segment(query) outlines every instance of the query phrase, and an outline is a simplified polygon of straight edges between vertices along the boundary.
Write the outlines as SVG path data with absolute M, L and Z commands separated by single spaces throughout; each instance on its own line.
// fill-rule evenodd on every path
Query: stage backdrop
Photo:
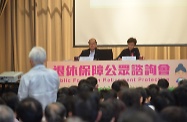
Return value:
M 187 77 L 186 69 L 187 67 L 187 60 L 159 60 L 155 61 L 151 60 L 140 60 L 138 61 L 91 61 L 75 62 L 71 61 L 67 62 L 47 62 L 47 67 L 56 70 L 59 76 L 60 80 L 60 87 L 68 87 L 72 85 L 78 85 L 78 83 L 81 79 L 86 78 L 89 76 L 93 76 L 97 78 L 98 79 L 98 83 L 100 88 L 107 87 L 107 88 L 112 86 L 110 85 L 116 80 L 120 79 L 124 79 L 128 82 L 131 87 L 138 87 L 140 86 L 145 87 L 153 83 L 157 83 L 158 79 L 165 78 L 169 81 L 170 87 L 176 87 L 178 82 L 182 79 Z

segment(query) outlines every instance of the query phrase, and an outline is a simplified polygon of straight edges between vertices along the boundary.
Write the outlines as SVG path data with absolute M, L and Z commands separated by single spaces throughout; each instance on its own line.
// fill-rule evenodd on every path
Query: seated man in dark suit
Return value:
M 127 40 L 128 46 L 128 48 L 123 50 L 120 54 L 116 59 L 119 60 L 123 59 L 122 58 L 122 56 L 136 56 L 136 59 L 139 59 L 140 55 L 139 49 L 138 48 L 134 48 L 135 44 L 136 46 L 137 40 L 134 38 L 130 38 Z
M 89 49 L 83 50 L 80 55 L 79 58 L 80 56 L 84 56 L 95 57 L 92 59 L 97 60 L 98 59 L 97 52 L 98 54 L 97 43 L 97 42 L 95 38 L 91 38 L 88 42 L 89 46 Z

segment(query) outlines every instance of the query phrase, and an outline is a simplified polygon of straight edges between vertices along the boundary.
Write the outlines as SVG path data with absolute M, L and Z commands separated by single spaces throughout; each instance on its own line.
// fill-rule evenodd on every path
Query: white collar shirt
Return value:
M 21 77 L 20 83 L 18 91 L 18 96 L 20 100 L 21 100 L 27 97 L 31 97 L 36 99 L 42 104 L 43 110 L 45 109 L 46 105 L 50 104 L 48 103 L 56 102 L 57 97 L 57 93 L 59 88 L 60 81 L 57 72 L 51 69 L 47 69 L 44 65 L 37 65 L 34 67 L 27 73 Z

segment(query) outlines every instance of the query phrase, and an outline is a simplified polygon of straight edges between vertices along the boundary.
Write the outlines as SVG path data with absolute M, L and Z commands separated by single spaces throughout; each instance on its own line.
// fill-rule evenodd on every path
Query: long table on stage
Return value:
M 186 67 L 187 69 L 187 60 L 139 60 L 135 61 L 48 61 L 47 63 L 47 67 L 56 70 L 59 76 L 60 80 L 60 87 L 68 87 L 72 85 L 77 85 L 80 80 L 86 78 L 90 76 L 95 76 L 98 80 L 99 87 L 111 87 L 111 84 L 116 80 L 120 79 L 124 79 L 128 82 L 131 87 L 145 87 L 149 85 L 149 84 L 156 83 L 159 79 L 164 78 L 168 80 L 170 85 L 170 87 L 176 87 L 179 80 L 183 78 L 187 78 Z

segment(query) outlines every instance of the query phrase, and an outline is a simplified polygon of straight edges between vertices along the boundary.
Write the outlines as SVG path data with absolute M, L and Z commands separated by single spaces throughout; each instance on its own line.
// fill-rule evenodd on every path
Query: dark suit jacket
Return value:
M 82 56 L 89 56 L 90 54 L 90 49 L 85 49 L 87 50 L 83 50 L 79 56 L 79 57 Z M 95 49 L 95 51 L 94 60 L 98 60 L 98 49 Z
M 121 56 L 131 56 L 131 54 L 132 52 L 135 57 L 136 55 L 136 59 L 139 59 L 140 55 L 139 49 L 137 48 L 133 48 L 131 51 L 127 48 L 128 49 L 124 49 L 116 59 L 121 58 L 123 57 Z

